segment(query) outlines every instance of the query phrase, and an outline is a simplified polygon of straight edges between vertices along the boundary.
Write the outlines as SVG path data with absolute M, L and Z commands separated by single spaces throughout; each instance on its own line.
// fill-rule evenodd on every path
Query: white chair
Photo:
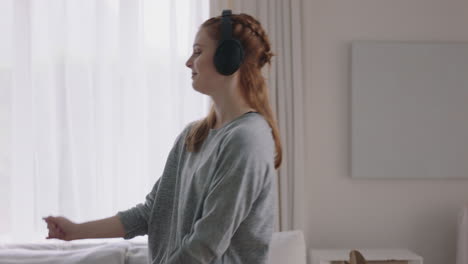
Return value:
M 302 231 L 298 230 L 290 231 L 274 233 L 270 246 L 270 250 L 268 264 L 306 264 L 306 249 L 304 237 Z

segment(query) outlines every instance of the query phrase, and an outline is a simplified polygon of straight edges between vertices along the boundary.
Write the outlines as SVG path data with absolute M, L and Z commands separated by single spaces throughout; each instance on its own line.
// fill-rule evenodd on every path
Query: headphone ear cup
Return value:
M 228 39 L 221 42 L 218 46 L 215 53 L 214 59 L 214 63 L 217 70 L 220 74 L 225 75 L 230 75 L 236 72 L 239 68 L 244 58 L 244 52 L 242 46 L 240 42 L 234 39 Z

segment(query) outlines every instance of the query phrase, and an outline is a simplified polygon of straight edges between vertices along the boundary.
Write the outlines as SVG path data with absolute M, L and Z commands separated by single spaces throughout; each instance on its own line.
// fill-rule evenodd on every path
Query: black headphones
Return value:
M 236 72 L 239 68 L 243 61 L 244 57 L 244 50 L 239 40 L 233 38 L 232 33 L 233 28 L 232 25 L 232 21 L 230 17 L 232 14 L 231 10 L 223 10 L 222 14 L 221 29 L 221 38 L 218 44 L 214 57 L 214 64 L 217 70 L 220 74 L 228 76 Z

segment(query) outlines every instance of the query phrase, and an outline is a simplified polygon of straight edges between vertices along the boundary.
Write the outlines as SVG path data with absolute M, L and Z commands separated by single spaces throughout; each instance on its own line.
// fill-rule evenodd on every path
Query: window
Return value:
M 0 242 L 44 241 L 48 231 L 41 217 L 49 215 L 62 215 L 78 223 L 110 216 L 144 201 L 145 197 L 161 174 L 168 154 L 176 137 L 189 122 L 205 116 L 208 112 L 209 98 L 194 91 L 191 86 L 191 72 L 184 64 L 190 55 L 194 37 L 199 25 L 208 18 L 208 0 L 144 0 L 122 1 L 113 0 L 31 1 L 0 0 L 0 34 L 5 41 L 0 42 L 0 209 Z

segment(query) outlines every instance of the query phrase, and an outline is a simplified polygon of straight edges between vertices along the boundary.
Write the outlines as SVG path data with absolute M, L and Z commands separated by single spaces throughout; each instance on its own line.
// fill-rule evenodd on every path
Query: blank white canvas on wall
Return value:
M 421 179 L 468 179 L 468 43 L 433 43 L 356 41 L 351 44 L 351 178 L 381 179 L 396 178 Z

